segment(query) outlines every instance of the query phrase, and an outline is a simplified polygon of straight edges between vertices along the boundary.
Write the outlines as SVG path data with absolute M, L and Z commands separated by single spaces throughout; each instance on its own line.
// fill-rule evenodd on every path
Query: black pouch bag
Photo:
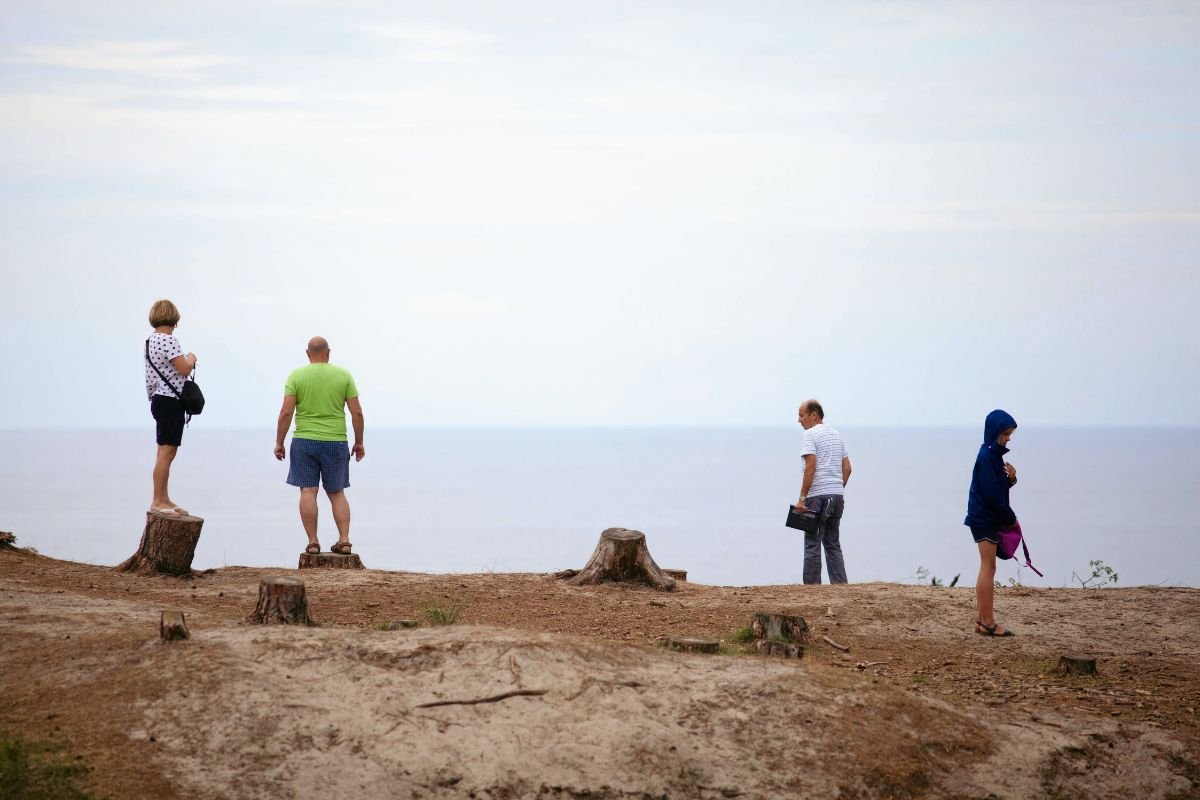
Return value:
M 164 383 L 176 396 L 180 401 L 184 412 L 190 416 L 199 415 L 203 410 L 205 403 L 205 398 L 194 378 L 195 369 L 184 383 L 182 391 L 177 391 L 171 381 L 154 365 L 149 356 L 149 344 L 147 339 L 145 349 L 145 356 L 147 361 Z
M 806 533 L 816 533 L 818 529 L 820 520 L 817 513 L 808 511 L 798 512 L 795 507 L 789 505 L 787 518 L 785 523 L 787 527 L 800 530 Z

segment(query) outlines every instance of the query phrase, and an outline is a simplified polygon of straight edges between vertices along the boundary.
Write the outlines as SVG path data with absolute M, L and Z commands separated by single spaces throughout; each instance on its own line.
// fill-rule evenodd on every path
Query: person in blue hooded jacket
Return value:
M 1012 631 L 997 624 L 994 617 L 994 583 L 999 530 L 1017 523 L 1009 501 L 1009 490 L 1017 483 L 1016 469 L 1003 458 L 1009 451 L 1007 446 L 1017 426 L 1015 419 L 1005 411 L 997 409 L 988 414 L 985 421 L 984 440 L 978 452 L 973 471 L 969 494 L 967 515 L 963 523 L 969 527 L 980 554 L 980 569 L 976 584 L 977 615 L 976 632 L 982 635 L 997 636 L 1012 636 Z

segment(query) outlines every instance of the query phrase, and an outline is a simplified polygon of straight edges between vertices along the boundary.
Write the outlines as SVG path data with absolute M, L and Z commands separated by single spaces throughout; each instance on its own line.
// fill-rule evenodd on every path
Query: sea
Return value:
M 651 554 L 661 567 L 687 570 L 690 582 L 737 586 L 801 582 L 803 535 L 784 526 L 788 505 L 798 497 L 802 474 L 799 426 L 787 428 L 368 429 L 366 459 L 351 466 L 352 543 L 368 568 L 436 573 L 551 572 L 585 564 L 605 527 L 625 527 L 645 532 Z M 1200 586 L 1200 428 L 1021 428 L 1014 435 L 1007 459 L 1019 469 L 1012 499 L 1040 576 L 1016 561 L 1000 561 L 996 579 L 1028 586 L 1083 586 L 1100 562 L 1115 573 L 1108 586 Z M 853 465 L 841 535 L 850 581 L 974 584 L 979 558 L 963 519 L 971 470 L 981 435 L 976 429 L 860 428 L 841 428 Z M 0 431 L 0 528 L 47 557 L 113 566 L 135 552 L 146 520 L 155 448 L 152 429 L 135 430 Z M 298 490 L 285 484 L 287 465 L 273 458 L 274 430 L 214 430 L 193 419 L 172 470 L 171 496 L 205 521 L 192 566 L 196 568 L 294 566 L 305 542 L 297 511 Z M 328 500 L 319 503 L 322 545 L 336 539 Z

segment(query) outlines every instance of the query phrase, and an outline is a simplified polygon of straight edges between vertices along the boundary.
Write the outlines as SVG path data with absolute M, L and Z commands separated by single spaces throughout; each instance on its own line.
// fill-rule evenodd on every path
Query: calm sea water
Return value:
M 694 582 L 739 585 L 801 582 L 802 537 L 782 525 L 787 505 L 800 493 L 799 427 L 781 429 L 368 430 L 368 458 L 351 468 L 352 542 L 371 568 L 436 572 L 545 572 L 584 565 L 604 527 L 620 526 L 642 530 L 659 565 L 686 569 Z M 1069 586 L 1094 558 L 1118 570 L 1121 586 L 1152 584 L 1200 586 L 1200 528 L 1195 511 L 1200 488 L 1200 429 L 1038 429 L 1021 427 L 1008 457 L 1021 473 L 1012 497 L 1043 578 L 1002 561 L 997 577 L 1039 586 Z M 854 466 L 841 533 L 850 581 L 914 581 L 919 567 L 942 579 L 973 583 L 979 561 L 968 531 L 961 523 L 979 432 L 963 429 L 843 429 Z M 150 496 L 153 435 L 147 431 L 0 431 L 0 527 L 48 556 L 111 566 L 136 550 Z M 209 430 L 199 418 L 189 428 L 172 474 L 172 497 L 206 520 L 193 566 L 294 566 L 304 542 L 296 508 L 298 491 L 284 484 L 287 466 L 272 457 L 273 431 Z M 329 506 L 321 497 L 322 545 L 334 540 Z

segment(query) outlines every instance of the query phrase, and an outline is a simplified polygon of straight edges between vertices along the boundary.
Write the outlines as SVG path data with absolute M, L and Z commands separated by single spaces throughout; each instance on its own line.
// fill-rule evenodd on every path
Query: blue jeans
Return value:
M 804 584 L 821 584 L 821 550 L 824 546 L 826 565 L 830 584 L 846 584 L 847 579 L 840 542 L 840 523 L 844 510 L 844 495 L 823 495 L 806 498 L 806 508 L 820 516 L 820 523 L 816 533 L 805 533 L 803 580 Z

